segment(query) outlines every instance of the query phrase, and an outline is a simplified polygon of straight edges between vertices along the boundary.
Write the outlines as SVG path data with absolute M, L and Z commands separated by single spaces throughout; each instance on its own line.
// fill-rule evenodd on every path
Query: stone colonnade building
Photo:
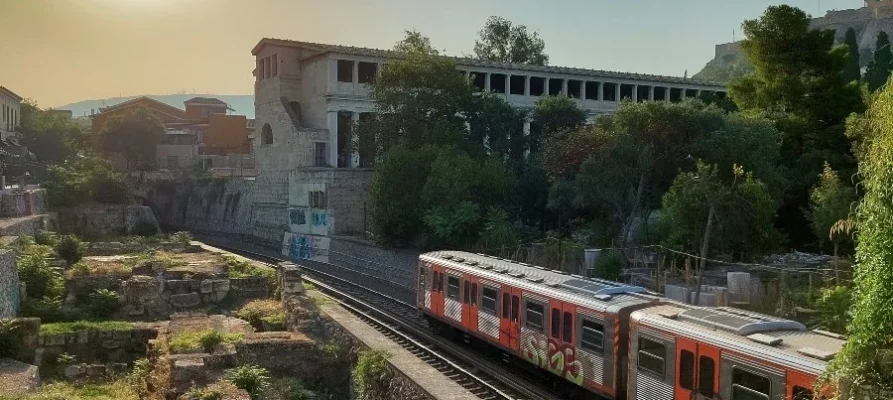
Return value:
M 318 242 L 321 235 L 358 233 L 365 229 L 365 189 L 370 173 L 361 157 L 351 150 L 349 130 L 355 121 L 361 121 L 374 111 L 374 102 L 368 97 L 369 89 L 383 64 L 403 55 L 394 51 L 264 38 L 253 48 L 252 53 L 256 58 L 255 79 L 256 137 L 254 141 L 259 183 L 271 188 L 271 196 L 288 197 L 289 229 L 294 235 L 311 235 Z M 561 95 L 573 98 L 591 117 L 615 111 L 620 100 L 645 101 L 677 101 L 707 93 L 725 96 L 725 87 L 720 84 L 675 77 L 604 71 L 577 68 L 494 62 L 467 58 L 452 58 L 458 67 L 478 88 L 504 96 L 508 103 L 519 108 L 532 109 L 540 96 Z

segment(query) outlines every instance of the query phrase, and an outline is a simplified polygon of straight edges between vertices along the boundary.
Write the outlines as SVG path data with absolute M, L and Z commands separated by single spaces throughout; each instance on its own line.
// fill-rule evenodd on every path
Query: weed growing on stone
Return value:
M 81 331 L 125 331 L 134 329 L 135 325 L 133 323 L 124 321 L 77 321 L 75 322 L 69 322 L 42 324 L 40 328 L 40 335 L 58 335 L 69 334 Z
M 316 286 L 309 282 L 305 281 L 302 281 L 302 285 L 305 291 L 317 290 Z
M 205 330 L 203 331 L 186 331 L 175 334 L 170 340 L 170 352 L 174 354 L 205 352 L 211 353 L 216 346 L 222 343 L 236 343 L 240 342 L 244 339 L 244 335 L 240 333 L 223 333 L 212 330 Z
M 267 391 L 271 383 L 270 373 L 265 369 L 261 367 L 253 365 L 243 365 L 226 371 L 224 376 L 226 380 L 234 384 L 235 386 L 248 392 L 253 400 L 260 399 L 263 394 Z
M 266 278 L 270 287 L 274 293 L 277 291 L 278 284 L 276 271 L 269 267 L 246 261 L 230 256 L 223 256 L 224 259 L 227 266 L 227 273 L 229 278 L 260 277 Z
M 260 330 L 264 321 L 270 324 L 280 323 L 284 326 L 286 319 L 285 311 L 280 302 L 275 300 L 254 300 L 243 306 L 237 313 L 238 317 L 247 321 L 256 329 Z
M 356 366 L 352 374 L 352 379 L 358 396 L 357 399 L 363 400 L 367 400 L 387 398 L 393 374 L 388 367 L 388 363 L 387 359 L 391 356 L 388 352 L 381 350 L 369 350 L 360 353 L 357 362 Z

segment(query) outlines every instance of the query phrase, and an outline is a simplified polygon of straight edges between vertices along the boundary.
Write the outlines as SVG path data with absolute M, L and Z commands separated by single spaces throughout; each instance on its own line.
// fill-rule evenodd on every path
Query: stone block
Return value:
M 177 308 L 188 308 L 195 307 L 201 304 L 201 296 L 197 293 L 187 293 L 185 294 L 179 294 L 170 296 L 169 301 L 171 305 Z
M 123 374 L 129 371 L 129 367 L 127 363 L 112 363 L 110 366 L 111 371 L 110 372 L 116 375 L 118 375 Z
M 213 291 L 218 292 L 228 292 L 231 288 L 230 280 L 226 279 L 222 279 L 218 280 L 214 280 L 212 281 L 213 285 Z
M 106 366 L 101 364 L 93 364 L 91 365 L 87 365 L 86 370 L 86 375 L 90 377 L 100 377 L 106 375 Z
M 86 374 L 87 367 L 86 364 L 77 364 L 68 366 L 64 370 L 64 374 L 67 379 L 72 380 L 77 379 L 81 377 Z
M 169 292 L 175 295 L 184 294 L 189 293 L 193 291 L 193 280 L 175 280 L 165 280 L 165 291 Z
M 665 296 L 669 299 L 685 303 L 690 303 L 691 295 L 691 290 L 685 287 L 672 285 L 665 285 Z
M 210 280 L 206 279 L 201 281 L 200 293 L 204 294 L 208 294 L 212 292 L 213 292 L 213 282 Z
M 130 304 L 125 307 L 126 311 L 129 316 L 139 316 L 145 314 L 146 309 L 144 305 L 142 304 Z

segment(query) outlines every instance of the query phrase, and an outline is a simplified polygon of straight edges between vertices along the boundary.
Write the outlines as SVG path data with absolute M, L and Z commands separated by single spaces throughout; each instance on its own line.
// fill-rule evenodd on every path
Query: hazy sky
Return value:
M 80 100 L 129 95 L 186 92 L 229 94 L 250 94 L 253 90 L 251 48 L 263 37 L 270 37 L 390 49 L 406 29 L 415 28 L 430 37 L 435 46 L 452 55 L 470 54 L 478 31 L 489 15 L 500 15 L 538 32 L 545 41 L 551 64 L 556 65 L 670 75 L 696 74 L 713 55 L 715 44 L 732 40 L 733 29 L 741 39 L 740 24 L 744 19 L 759 16 L 769 4 L 788 3 L 802 8 L 814 16 L 829 9 L 858 8 L 863 0 L 583 0 L 259 0 L 0 0 L 0 84 L 49 108 Z

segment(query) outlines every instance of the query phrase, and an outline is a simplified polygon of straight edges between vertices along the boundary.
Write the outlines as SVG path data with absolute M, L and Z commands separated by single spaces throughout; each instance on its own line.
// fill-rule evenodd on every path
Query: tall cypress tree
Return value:
M 846 82 L 859 81 L 861 78 L 860 55 L 856 34 L 853 28 L 849 28 L 846 33 L 845 43 L 849 51 L 849 57 L 845 68 L 843 74 Z
M 873 91 L 885 85 L 893 69 L 893 51 L 891 51 L 889 35 L 885 32 L 881 31 L 878 36 L 875 49 L 873 61 L 870 63 L 866 72 L 866 80 L 868 83 L 869 89 Z

